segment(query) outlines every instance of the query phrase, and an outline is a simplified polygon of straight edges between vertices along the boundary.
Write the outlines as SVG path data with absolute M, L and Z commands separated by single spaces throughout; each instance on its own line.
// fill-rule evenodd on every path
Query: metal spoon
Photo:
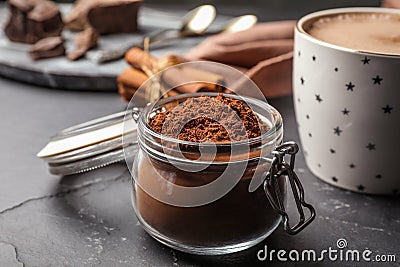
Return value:
M 256 24 L 258 19 L 255 15 L 241 15 L 243 16 L 236 17 L 230 20 L 222 26 L 217 30 L 211 31 L 206 31 L 202 33 L 197 34 L 194 36 L 206 36 L 218 34 L 224 32 L 235 32 L 242 31 L 248 29 L 252 27 Z M 169 41 L 180 38 L 185 36 L 164 36 L 164 38 L 156 40 L 152 39 L 151 43 Z
M 242 31 L 248 29 L 252 27 L 256 24 L 258 19 L 255 15 L 242 15 L 231 20 L 224 26 L 222 32 L 235 32 Z M 216 34 L 212 32 L 211 32 L 210 34 Z
M 200 35 L 204 33 L 214 20 L 216 15 L 216 10 L 214 6 L 210 5 L 202 5 L 190 11 L 183 17 L 182 24 L 181 28 L 179 30 L 169 29 L 163 30 L 155 33 L 150 36 L 150 43 L 158 42 L 165 39 L 174 39 L 183 37 Z M 108 50 L 102 50 L 87 54 L 88 59 L 97 63 L 102 63 L 111 61 L 116 60 L 122 58 L 129 49 L 133 47 L 143 47 L 143 42 L 138 43 L 132 43 L 116 49 Z

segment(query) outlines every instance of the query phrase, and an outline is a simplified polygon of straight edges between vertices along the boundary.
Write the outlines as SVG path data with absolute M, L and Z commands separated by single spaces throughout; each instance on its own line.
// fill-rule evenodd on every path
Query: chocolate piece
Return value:
M 86 48 L 90 49 L 96 47 L 97 45 L 99 36 L 96 31 L 91 28 L 88 28 L 83 31 L 77 34 L 77 35 L 74 41 L 76 47 L 81 48 Z
M 68 54 L 67 58 L 70 60 L 74 61 L 79 59 L 83 57 L 86 53 L 88 51 L 93 48 L 97 46 L 99 37 L 96 31 L 95 32 L 92 28 L 88 28 L 83 31 L 77 34 L 77 35 L 74 41 L 75 43 L 76 48 L 73 52 Z
M 65 16 L 63 20 L 66 27 L 67 28 L 74 31 L 81 31 L 88 27 L 87 14 L 88 9 L 89 9 L 91 4 L 95 4 L 94 3 L 93 1 L 85 0 L 77 0 L 74 4 L 74 5 L 71 11 Z
M 97 31 L 101 34 L 105 34 L 125 32 L 133 32 L 137 30 L 137 20 L 138 12 L 141 1 L 128 1 L 116 1 L 111 4 L 109 3 L 102 5 L 96 6 L 89 10 L 88 15 L 88 20 L 91 26 Z
M 56 36 L 60 35 L 63 28 L 63 24 L 60 12 L 57 6 L 53 2 L 45 0 L 8 0 L 11 13 L 8 21 L 6 24 L 4 31 L 7 36 L 11 41 L 27 43 L 34 43 L 43 38 Z
M 83 58 L 87 51 L 85 48 L 77 48 L 77 49 L 67 55 L 67 58 L 72 61 L 75 61 L 80 59 Z
M 105 34 L 127 32 L 133 32 L 137 30 L 137 20 L 138 10 L 142 1 L 140 0 L 78 0 L 71 11 L 67 16 L 64 21 L 67 27 L 72 30 L 79 31 L 91 26 L 100 34 Z
M 32 46 L 31 47 L 28 52 L 32 59 L 35 60 L 54 57 L 63 56 L 65 53 L 65 49 L 63 41 L 61 37 L 48 37 L 40 40 Z
M 242 101 L 226 97 L 221 94 L 216 97 L 205 97 L 190 98 L 185 101 L 170 111 L 162 112 L 153 117 L 149 122 L 150 127 L 157 132 L 167 136 L 186 141 L 197 142 L 228 142 L 239 141 L 260 136 L 261 132 L 266 132 L 266 125 L 259 123 L 258 118 L 250 108 Z M 218 116 L 218 121 L 211 119 Z M 230 129 L 223 127 L 228 125 Z

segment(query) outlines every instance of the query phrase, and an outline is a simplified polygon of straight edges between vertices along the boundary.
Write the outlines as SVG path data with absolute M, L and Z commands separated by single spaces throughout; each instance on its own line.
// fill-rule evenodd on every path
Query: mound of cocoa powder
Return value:
M 221 94 L 215 97 L 213 96 L 204 96 L 189 98 L 172 109 L 157 114 L 149 120 L 150 127 L 155 131 L 164 135 L 186 141 L 197 142 L 213 142 L 215 143 L 239 141 L 258 137 L 263 133 L 268 131 L 268 126 L 260 121 L 257 116 L 245 102 L 225 96 Z

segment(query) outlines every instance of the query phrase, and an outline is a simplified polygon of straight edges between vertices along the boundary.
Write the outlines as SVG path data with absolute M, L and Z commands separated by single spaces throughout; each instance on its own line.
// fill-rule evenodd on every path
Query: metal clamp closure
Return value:
M 304 189 L 298 177 L 294 171 L 295 157 L 299 149 L 298 145 L 294 142 L 286 142 L 275 149 L 272 153 L 274 155 L 269 172 L 266 175 L 264 183 L 264 190 L 272 207 L 282 216 L 285 231 L 292 235 L 294 235 L 300 232 L 314 220 L 316 215 L 314 207 L 304 200 Z M 283 196 L 280 190 L 278 183 L 278 179 L 285 179 L 287 176 L 292 190 L 298 212 L 299 212 L 300 218 L 299 222 L 295 225 L 291 227 L 289 223 L 289 217 L 284 206 Z M 304 208 L 308 209 L 310 213 L 309 217 L 306 219 Z M 288 164 L 284 159 L 285 155 L 290 155 L 290 160 Z

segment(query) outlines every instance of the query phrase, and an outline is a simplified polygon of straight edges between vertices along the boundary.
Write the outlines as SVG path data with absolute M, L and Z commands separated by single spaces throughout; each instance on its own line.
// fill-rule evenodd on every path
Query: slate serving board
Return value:
M 29 45 L 16 43 L 9 41 L 2 30 L 8 17 L 8 10 L 5 4 L 0 4 L 0 76 L 35 85 L 53 88 L 76 90 L 114 91 L 117 89 L 116 78 L 128 64 L 121 60 L 99 65 L 86 59 L 82 59 L 76 62 L 72 62 L 63 57 L 33 61 L 27 53 Z M 139 14 L 139 23 L 140 31 L 136 33 L 122 34 L 115 34 L 101 37 L 99 43 L 98 49 L 115 48 L 120 44 L 128 42 L 137 42 L 141 41 L 143 37 L 153 31 L 159 30 L 167 28 L 178 29 L 184 11 L 165 11 L 158 9 L 142 7 Z M 188 38 L 170 43 L 162 47 L 152 50 L 152 54 L 159 56 L 168 53 L 184 53 L 204 38 Z M 73 41 L 74 33 L 64 30 L 63 37 L 66 41 L 66 45 L 67 51 L 74 49 Z M 212 30 L 217 28 L 229 19 L 229 17 L 219 16 L 210 28 Z M 62 13 L 66 13 L 71 9 L 71 5 L 67 4 L 60 5 Z

